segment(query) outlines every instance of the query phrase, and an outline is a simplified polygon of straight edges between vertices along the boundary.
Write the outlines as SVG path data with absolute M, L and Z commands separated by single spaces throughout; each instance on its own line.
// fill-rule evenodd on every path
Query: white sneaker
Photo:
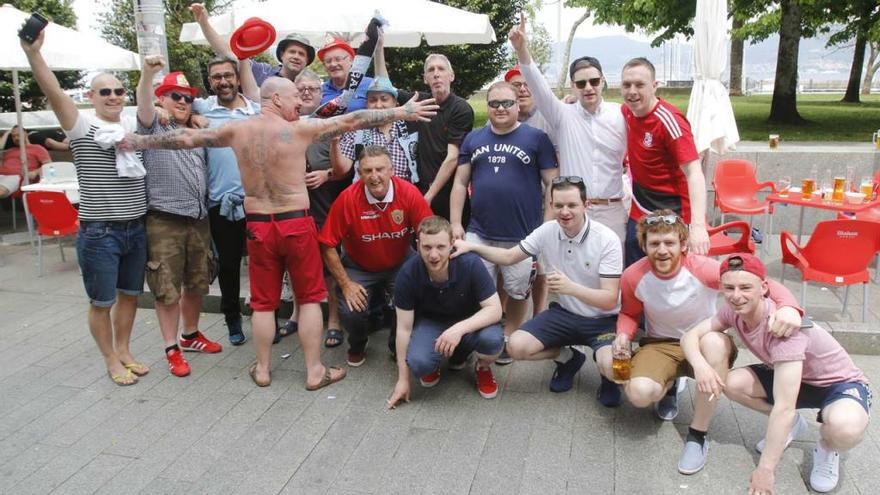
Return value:
M 783 449 L 787 448 L 797 436 L 805 430 L 807 426 L 806 422 L 801 415 L 796 413 L 796 418 L 795 423 L 790 432 Z M 765 439 L 761 439 L 756 445 L 755 448 L 758 453 L 762 453 L 765 446 Z
M 825 451 L 817 442 L 817 446 L 813 450 L 813 465 L 810 477 L 810 485 L 813 490 L 823 493 L 831 491 L 837 486 L 839 479 L 839 464 L 840 456 L 837 451 Z

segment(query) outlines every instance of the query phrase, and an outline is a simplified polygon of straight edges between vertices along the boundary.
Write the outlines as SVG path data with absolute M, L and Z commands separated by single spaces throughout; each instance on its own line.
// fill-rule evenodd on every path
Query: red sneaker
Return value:
M 438 384 L 440 379 L 440 371 L 437 367 L 435 370 L 428 374 L 423 376 L 419 379 L 422 386 L 426 388 L 430 388 Z
M 483 398 L 490 399 L 496 397 L 498 391 L 498 387 L 491 369 L 490 367 L 481 368 L 477 363 L 475 372 L 476 376 L 476 383 L 478 391 Z
M 200 331 L 196 331 L 196 337 L 192 339 L 185 339 L 181 337 L 179 340 L 179 345 L 182 350 L 187 351 L 193 351 L 209 353 L 218 353 L 222 351 L 222 346 L 218 343 L 210 340 L 203 335 Z
M 191 369 L 180 350 L 175 349 L 166 353 L 166 358 L 168 362 L 171 374 L 178 377 L 184 377 L 190 374 Z

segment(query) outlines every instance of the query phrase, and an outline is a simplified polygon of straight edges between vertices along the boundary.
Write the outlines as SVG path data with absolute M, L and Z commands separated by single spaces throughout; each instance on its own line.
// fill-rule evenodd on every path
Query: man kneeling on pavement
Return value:
M 397 316 L 396 346 L 398 351 L 398 379 L 387 406 L 393 409 L 400 400 L 409 401 L 410 389 L 410 372 L 419 379 L 422 387 L 434 387 L 440 380 L 440 361 L 443 356 L 449 359 L 449 369 L 459 370 L 465 367 L 470 354 L 477 353 L 475 369 L 477 389 L 482 397 L 489 399 L 496 397 L 498 388 L 490 367 L 504 347 L 503 331 L 499 323 L 502 314 L 501 305 L 494 281 L 477 255 L 469 254 L 450 259 L 454 232 L 449 222 L 441 216 L 430 216 L 421 221 L 418 230 L 418 257 L 412 257 L 403 264 L 396 278 L 394 299 Z
M 838 485 L 840 452 L 853 448 L 863 439 L 869 420 L 871 394 L 866 376 L 858 369 L 842 346 L 825 330 L 817 326 L 803 329 L 787 338 L 779 338 L 770 329 L 777 304 L 767 296 L 769 288 L 765 265 L 751 254 L 733 254 L 720 265 L 721 289 L 726 303 L 715 315 L 702 321 L 682 337 L 681 347 L 693 368 L 699 394 L 719 397 L 722 392 L 736 402 L 769 416 L 765 437 L 756 446 L 760 459 L 750 478 L 749 493 L 758 495 L 774 493 L 775 470 L 784 450 L 807 425 L 797 408 L 819 408 L 817 420 L 820 424 L 820 439 L 814 448 L 810 485 L 816 492 L 829 492 Z M 762 362 L 732 370 L 726 377 L 709 365 L 702 344 L 708 338 L 721 335 L 732 326 L 745 346 Z

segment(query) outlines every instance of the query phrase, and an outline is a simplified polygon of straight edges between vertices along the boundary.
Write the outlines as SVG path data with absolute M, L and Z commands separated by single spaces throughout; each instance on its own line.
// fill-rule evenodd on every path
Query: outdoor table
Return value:
M 61 192 L 65 193 L 72 205 L 79 203 L 79 186 L 77 181 L 64 181 L 50 182 L 42 181 L 37 183 L 27 185 L 21 187 L 22 192 L 39 191 L 44 191 Z
M 872 201 L 855 204 L 845 202 L 835 202 L 827 201 L 815 195 L 809 200 L 804 200 L 800 191 L 790 191 L 788 195 L 783 197 L 776 193 L 772 193 L 768 195 L 767 199 L 771 204 L 776 203 L 786 204 L 800 206 L 800 209 L 797 234 L 798 243 L 801 244 L 802 231 L 805 207 L 808 207 L 846 213 L 856 213 L 880 205 L 880 198 L 876 199 Z M 770 215 L 770 228 L 767 233 L 772 232 L 772 215 Z

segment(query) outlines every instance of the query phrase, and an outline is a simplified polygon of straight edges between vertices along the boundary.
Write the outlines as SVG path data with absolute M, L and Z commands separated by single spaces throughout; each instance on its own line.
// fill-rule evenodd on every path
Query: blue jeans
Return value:
M 143 218 L 123 222 L 99 222 L 85 221 L 81 222 L 77 238 L 77 255 L 86 292 L 92 305 L 99 307 L 109 307 L 114 304 L 117 291 L 129 295 L 138 295 L 143 292 L 145 268 L 147 259 L 146 240 L 146 232 Z
M 439 364 L 442 355 L 435 351 L 435 340 L 451 325 L 447 323 L 442 323 L 422 318 L 415 321 L 407 351 L 406 361 L 411 371 L 415 377 L 422 377 L 434 371 Z M 473 351 L 482 355 L 491 356 L 497 355 L 502 351 L 504 344 L 504 337 L 502 328 L 500 324 L 494 324 L 477 331 L 464 335 L 449 360 L 460 363 L 466 360 Z

